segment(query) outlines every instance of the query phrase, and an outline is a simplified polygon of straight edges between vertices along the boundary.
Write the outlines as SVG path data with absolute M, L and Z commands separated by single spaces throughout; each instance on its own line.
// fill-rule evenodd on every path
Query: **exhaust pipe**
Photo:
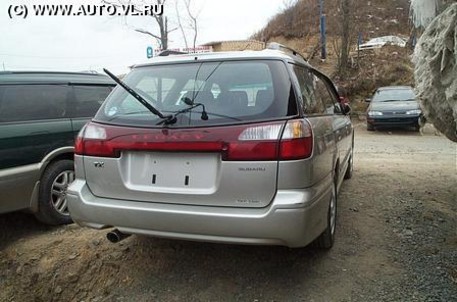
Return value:
M 121 232 L 117 229 L 115 229 L 107 234 L 106 236 L 108 240 L 112 243 L 118 243 L 123 240 L 131 236 L 130 234 L 126 234 Z

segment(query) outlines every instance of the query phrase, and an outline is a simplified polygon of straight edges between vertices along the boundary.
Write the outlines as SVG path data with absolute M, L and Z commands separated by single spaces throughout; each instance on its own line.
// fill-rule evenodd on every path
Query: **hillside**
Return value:
M 410 31 L 409 20 L 409 0 L 376 0 L 372 1 L 358 0 L 352 0 L 353 27 L 352 32 L 356 38 L 359 32 L 360 32 L 365 40 L 378 36 L 389 35 L 409 35 Z M 255 34 L 254 38 L 264 41 L 268 41 L 280 36 L 290 39 L 298 38 L 302 38 L 318 34 L 319 30 L 319 9 L 317 0 L 300 0 L 292 1 L 283 11 L 272 18 L 265 27 Z M 334 36 L 340 34 L 340 14 L 339 1 L 331 0 L 326 0 L 324 3 L 324 13 L 327 17 L 327 35 Z
M 362 102 L 379 86 L 396 85 L 414 85 L 413 68 L 410 57 L 412 49 L 389 46 L 377 51 L 371 51 L 358 54 L 355 50 L 359 34 L 360 34 L 364 43 L 372 38 L 388 35 L 396 35 L 408 38 L 411 32 L 409 17 L 409 0 L 377 0 L 370 1 L 352 0 L 351 33 L 351 61 L 347 74 L 343 77 L 338 76 L 335 72 L 337 68 L 342 19 L 338 1 L 325 0 L 324 11 L 327 17 L 327 50 L 328 56 L 326 60 L 320 60 L 319 43 L 319 9 L 317 0 L 295 0 L 286 8 L 271 19 L 265 27 L 257 32 L 252 38 L 266 42 L 275 41 L 296 49 L 307 57 L 311 63 L 333 78 L 339 87 L 345 88 L 356 111 L 364 112 L 366 104 Z

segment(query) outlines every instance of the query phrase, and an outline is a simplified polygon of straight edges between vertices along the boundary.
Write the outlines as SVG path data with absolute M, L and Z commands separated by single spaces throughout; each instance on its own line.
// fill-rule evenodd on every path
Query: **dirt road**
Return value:
M 332 251 L 324 252 L 310 248 L 292 250 L 281 247 L 260 247 L 223 245 L 163 240 L 133 236 L 115 246 L 104 239 L 106 232 L 82 229 L 75 225 L 57 228 L 44 227 L 25 214 L 0 215 L 0 301 L 235 301 L 457 301 L 457 145 L 432 134 L 420 135 L 414 132 L 388 131 L 369 133 L 358 124 L 356 143 L 355 171 L 353 179 L 345 183 L 340 194 L 337 242 Z

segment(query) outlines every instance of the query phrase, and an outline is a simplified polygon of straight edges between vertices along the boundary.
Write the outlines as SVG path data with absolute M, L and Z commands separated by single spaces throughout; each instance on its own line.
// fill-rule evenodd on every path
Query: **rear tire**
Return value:
M 336 224 L 337 214 L 337 201 L 336 184 L 336 180 L 333 185 L 332 196 L 327 214 L 327 226 L 324 232 L 313 242 L 313 246 L 322 249 L 329 249 L 333 246 L 335 239 Z
M 48 166 L 42 176 L 40 183 L 40 189 L 38 203 L 38 212 L 34 215 L 42 222 L 51 225 L 59 225 L 72 223 L 72 220 L 68 211 L 67 202 L 67 191 L 68 187 L 74 179 L 74 163 L 70 160 L 60 160 Z
M 367 124 L 367 131 L 374 131 L 375 130 L 373 125 Z

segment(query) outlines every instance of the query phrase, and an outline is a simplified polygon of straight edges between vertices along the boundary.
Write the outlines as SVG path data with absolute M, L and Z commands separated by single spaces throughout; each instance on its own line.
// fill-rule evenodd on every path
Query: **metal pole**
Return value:
M 319 6 L 320 26 L 320 33 L 321 53 L 321 57 L 322 59 L 326 59 L 327 54 L 326 49 L 326 17 L 324 14 L 324 0 L 319 0 Z
M 320 1 L 319 4 L 319 16 L 322 17 L 323 15 L 323 4 L 324 4 L 323 0 L 318 0 Z

